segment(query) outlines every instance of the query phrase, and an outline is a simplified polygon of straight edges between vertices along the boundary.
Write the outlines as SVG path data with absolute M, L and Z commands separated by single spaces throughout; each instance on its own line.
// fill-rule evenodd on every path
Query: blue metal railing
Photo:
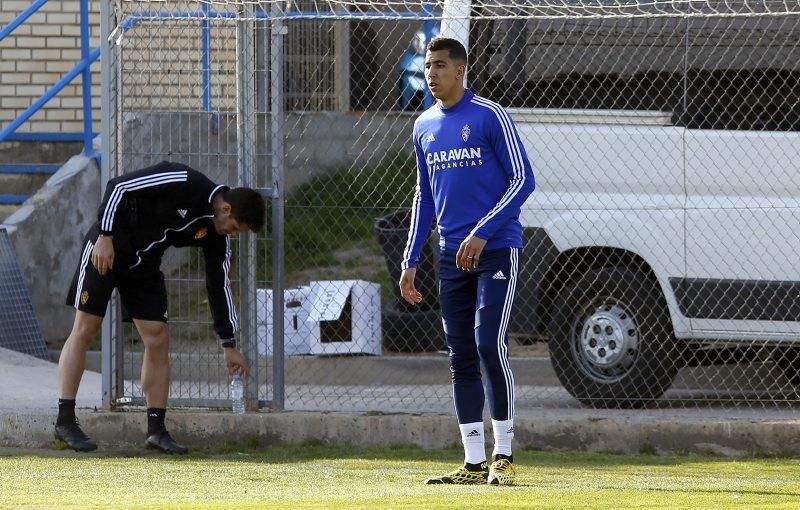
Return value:
M 81 59 L 72 70 L 63 77 L 0 132 L 0 141 L 83 141 L 86 154 L 95 157 L 92 140 L 96 134 L 92 128 L 91 66 L 98 59 L 100 55 L 100 47 L 90 51 L 89 44 L 90 31 L 89 26 L 89 0 L 80 0 L 80 25 Z M 84 133 L 41 132 L 37 133 L 15 133 L 17 129 L 54 97 L 80 73 L 82 77 L 83 115 Z M 148 12 L 138 13 L 125 20 L 117 29 L 123 33 L 129 30 L 142 21 L 158 19 L 200 19 L 202 31 L 201 36 L 202 109 L 207 112 L 212 111 L 211 76 L 211 19 L 236 19 L 236 13 L 212 11 L 209 2 L 201 2 L 200 11 L 178 12 Z M 357 12 L 333 12 L 325 14 L 314 12 L 296 11 L 283 13 L 282 17 L 289 19 L 415 19 L 426 20 L 425 27 L 426 39 L 430 38 L 432 30 L 433 5 L 428 0 L 420 12 L 387 13 L 375 11 Z M 0 31 L 0 42 L 9 35 L 49 0 L 35 0 L 32 4 Z M 254 16 L 259 19 L 268 19 L 272 17 L 270 12 L 257 11 Z M 426 96 L 426 103 L 433 101 L 428 92 Z
M 99 58 L 100 54 L 99 48 L 90 51 L 89 44 L 90 31 L 89 24 L 89 7 L 88 0 L 80 0 L 80 25 L 81 59 L 72 70 L 65 75 L 55 84 L 51 87 L 12 122 L 0 131 L 0 142 L 7 141 L 83 141 L 85 154 L 91 157 L 96 157 L 92 142 L 95 135 L 92 128 L 91 64 Z M 82 77 L 83 115 L 84 133 L 14 133 L 17 129 L 54 97 L 80 73 Z M 0 31 L 0 42 L 4 39 L 42 7 L 49 0 L 37 0 L 21 13 Z

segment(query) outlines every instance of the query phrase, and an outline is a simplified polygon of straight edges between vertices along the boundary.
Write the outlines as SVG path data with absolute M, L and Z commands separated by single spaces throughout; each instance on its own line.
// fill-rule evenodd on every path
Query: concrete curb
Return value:
M 596 417 L 591 412 L 566 414 L 547 410 L 535 417 L 519 417 L 515 419 L 515 448 L 522 449 L 601 451 L 618 453 L 709 454 L 733 457 L 752 455 L 800 456 L 800 443 L 796 440 L 800 419 L 764 420 L 637 416 L 629 412 L 620 412 L 610 416 Z M 408 445 L 429 449 L 457 447 L 460 443 L 457 425 L 452 415 L 428 414 L 396 414 L 317 412 L 280 412 L 249 414 L 239 417 L 226 413 L 170 411 L 167 422 L 175 437 L 194 448 L 206 448 L 233 442 L 254 443 L 264 446 L 313 442 L 330 445 L 357 445 L 361 447 Z M 105 449 L 139 447 L 143 442 L 145 431 L 144 411 L 81 413 L 82 426 Z M 53 414 L 43 411 L 0 416 L 0 445 L 16 447 L 52 447 Z M 487 443 L 491 442 L 491 431 L 487 426 Z

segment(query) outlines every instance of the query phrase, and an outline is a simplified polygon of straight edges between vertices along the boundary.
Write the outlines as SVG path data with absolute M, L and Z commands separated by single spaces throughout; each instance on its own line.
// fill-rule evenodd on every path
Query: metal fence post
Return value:
M 94 155 L 93 142 L 91 72 L 89 56 L 90 51 L 89 44 L 90 38 L 89 15 L 89 0 L 80 0 L 80 37 L 81 59 L 84 65 L 82 75 L 83 111 L 84 139 L 84 153 L 88 156 Z
M 273 323 L 273 389 L 272 408 L 280 411 L 285 407 L 284 322 L 284 202 L 283 117 L 284 113 L 283 76 L 283 59 L 284 37 L 288 32 L 287 28 L 279 17 L 280 11 L 274 4 L 272 8 L 273 18 L 271 28 L 270 63 L 270 121 L 272 168 L 272 227 Z
M 239 186 L 254 187 L 255 163 L 254 159 L 255 143 L 255 104 L 254 55 L 253 51 L 254 35 L 253 6 L 243 4 L 239 9 L 240 20 L 236 24 L 237 57 L 236 61 L 237 73 L 237 178 Z M 239 263 L 241 315 L 240 320 L 240 336 L 243 353 L 248 360 L 250 369 L 246 387 L 246 401 L 248 410 L 257 410 L 259 389 L 256 317 L 256 241 L 255 234 L 248 233 L 241 236 L 239 244 Z
M 117 76 L 112 70 L 111 56 L 113 43 L 109 42 L 112 7 L 110 3 L 115 0 L 101 0 L 101 35 L 100 39 L 101 57 L 101 81 L 105 86 L 101 87 L 101 159 L 101 180 L 100 193 L 102 194 L 109 177 L 111 163 L 112 131 L 111 127 L 113 119 L 113 115 L 111 111 L 113 77 Z M 107 315 L 103 322 L 101 332 L 101 362 L 102 384 L 102 401 L 104 409 L 110 409 L 117 395 L 112 394 L 114 371 L 112 341 L 111 317 Z

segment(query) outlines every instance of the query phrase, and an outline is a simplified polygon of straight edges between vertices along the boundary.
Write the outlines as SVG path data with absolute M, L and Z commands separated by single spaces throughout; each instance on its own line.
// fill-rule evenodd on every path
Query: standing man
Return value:
M 54 435 L 76 451 L 90 451 L 97 448 L 96 443 L 81 430 L 75 417 L 75 399 L 84 369 L 86 350 L 99 331 L 113 289 L 118 288 L 123 310 L 123 319 L 134 323 L 145 345 L 140 383 L 146 398 L 148 430 L 145 446 L 168 453 L 186 453 L 188 449 L 171 438 L 165 427 L 165 414 L 169 389 L 170 365 L 168 355 L 167 297 L 164 276 L 160 269 L 162 255 L 169 246 L 196 246 L 202 248 L 205 260 L 206 284 L 209 304 L 229 375 L 236 372 L 247 375 L 247 363 L 236 347 L 235 336 L 238 326 L 229 276 L 231 254 L 230 235 L 251 231 L 259 232 L 265 223 L 265 203 L 259 193 L 249 188 L 234 188 L 215 184 L 201 173 L 181 164 L 164 162 L 154 166 L 126 174 L 109 181 L 99 210 L 98 221 L 86 235 L 81 258 L 68 294 L 67 303 L 76 309 L 73 328 L 62 350 L 59 362 L 59 410 Z
M 440 299 L 444 328 L 449 351 L 455 406 L 465 452 L 465 464 L 447 475 L 427 480 L 429 484 L 488 484 L 513 485 L 515 476 L 511 443 L 513 437 L 514 383 L 509 361 L 507 329 L 517 281 L 519 252 L 522 247 L 522 228 L 518 219 L 522 205 L 535 188 L 534 178 L 528 157 L 510 117 L 498 104 L 478 96 L 463 87 L 467 58 L 464 46 L 455 39 L 439 37 L 430 41 L 425 62 L 425 74 L 428 85 L 437 102 L 415 121 L 413 136 L 418 172 L 409 236 L 404 255 L 400 287 L 403 298 L 413 305 L 424 299 L 414 286 L 419 255 L 435 213 L 440 237 Z M 484 392 L 480 369 L 481 361 L 485 369 L 494 438 L 493 462 L 487 468 L 483 422 Z

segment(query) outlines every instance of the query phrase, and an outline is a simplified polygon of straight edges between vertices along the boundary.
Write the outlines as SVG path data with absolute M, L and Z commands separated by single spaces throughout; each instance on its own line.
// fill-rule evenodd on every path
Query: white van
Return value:
M 755 342 L 800 342 L 800 173 L 796 170 L 800 151 L 800 132 L 689 129 L 672 125 L 670 115 L 657 112 L 534 110 L 510 109 L 535 171 L 538 187 L 523 208 L 520 219 L 525 231 L 523 276 L 519 286 L 512 331 L 548 338 L 553 368 L 566 389 L 579 400 L 594 407 L 635 406 L 662 395 L 688 360 L 698 361 L 697 352 L 718 349 L 741 353 Z M 787 370 L 795 365 L 786 356 Z

